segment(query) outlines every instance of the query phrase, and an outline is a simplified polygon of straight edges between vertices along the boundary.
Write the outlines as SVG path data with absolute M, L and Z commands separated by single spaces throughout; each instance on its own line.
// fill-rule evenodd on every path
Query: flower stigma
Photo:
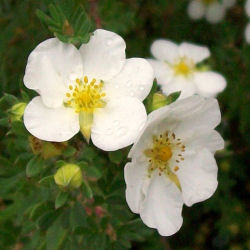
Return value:
M 103 108 L 105 107 L 106 103 L 103 99 L 106 95 L 102 90 L 104 85 L 102 80 L 98 83 L 94 77 L 90 82 L 87 76 L 85 76 L 81 79 L 77 78 L 74 86 L 69 84 L 69 90 L 66 94 L 66 99 L 65 106 L 70 107 L 74 109 L 76 113 L 79 113 L 79 117 L 80 129 L 87 142 L 89 143 L 93 121 L 93 114 L 96 109 Z
M 66 106 L 74 108 L 76 113 L 80 113 L 81 111 L 91 113 L 93 113 L 95 109 L 104 107 L 106 103 L 101 99 L 107 95 L 102 91 L 103 85 L 103 80 L 98 83 L 94 77 L 91 81 L 89 81 L 87 76 L 84 76 L 83 79 L 76 79 L 76 83 L 75 86 L 69 85 L 69 90 L 66 94 L 67 101 L 65 102 Z
M 188 60 L 184 57 L 182 57 L 179 61 L 172 66 L 174 71 L 176 75 L 183 75 L 181 76 L 187 77 L 192 74 L 195 69 L 195 65 L 192 61 Z
M 158 136 L 153 136 L 153 143 L 151 148 L 145 150 L 144 153 L 147 156 L 149 164 L 148 169 L 148 176 L 150 179 L 152 174 L 157 168 L 160 176 L 163 175 L 167 176 L 170 180 L 174 182 L 181 191 L 181 187 L 178 178 L 175 173 L 179 170 L 179 163 L 184 160 L 182 153 L 186 152 L 185 151 L 185 145 L 181 141 L 181 139 L 176 137 L 175 133 L 171 133 L 168 131 Z

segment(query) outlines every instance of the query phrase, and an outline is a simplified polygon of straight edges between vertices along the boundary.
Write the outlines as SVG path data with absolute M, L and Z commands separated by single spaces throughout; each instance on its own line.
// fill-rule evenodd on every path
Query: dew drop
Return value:
M 118 120 L 114 120 L 113 123 L 114 126 L 118 126 L 119 125 L 119 121 Z
M 127 133 L 127 129 L 124 127 L 120 127 L 117 132 L 118 136 L 122 136 L 126 134 Z
M 132 84 L 131 80 L 128 80 L 126 85 L 128 86 L 126 87 L 130 87 Z
M 134 92 L 130 92 L 130 96 L 134 97 L 133 96 L 135 95 Z
M 112 39 L 108 39 L 106 43 L 108 46 L 111 46 L 113 42 L 113 40 Z
M 106 131 L 106 135 L 111 135 L 113 132 L 114 131 L 110 128 L 109 127 Z

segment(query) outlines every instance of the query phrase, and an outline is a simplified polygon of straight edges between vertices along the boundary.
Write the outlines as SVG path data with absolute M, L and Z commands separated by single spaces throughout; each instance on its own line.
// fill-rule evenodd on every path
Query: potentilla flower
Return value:
M 236 0 L 221 0 L 223 1 L 215 0 L 191 0 L 188 6 L 188 14 L 190 18 L 194 20 L 198 20 L 204 18 L 206 18 L 207 21 L 211 23 L 217 23 L 221 21 L 224 17 L 227 9 L 231 7 L 235 4 Z
M 125 42 L 120 36 L 112 32 L 100 29 L 95 31 L 87 44 L 83 44 L 79 50 L 71 44 L 62 43 L 56 38 L 48 39 L 37 46 L 29 56 L 24 79 L 25 86 L 36 91 L 40 96 L 35 97 L 27 106 L 24 115 L 24 122 L 27 129 L 31 134 L 42 140 L 58 142 L 67 141 L 81 130 L 87 141 L 91 138 L 96 146 L 104 150 L 117 150 L 133 143 L 140 130 L 146 122 L 147 116 L 142 100 L 147 96 L 152 86 L 153 78 L 153 69 L 145 59 L 139 58 L 125 59 Z
M 226 80 L 222 75 L 215 72 L 206 70 L 204 67 L 200 68 L 198 64 L 210 56 L 209 48 L 184 42 L 178 45 L 168 40 L 161 39 L 154 42 L 151 47 L 151 52 L 156 59 L 156 60 L 149 59 L 149 61 L 153 67 L 157 81 L 161 86 L 163 93 L 167 95 L 177 91 L 181 91 L 181 94 L 179 98 L 184 98 L 192 95 L 196 93 L 202 96 L 209 97 L 215 97 L 219 92 L 223 91 L 226 85 Z
M 249 21 L 245 30 L 245 36 L 247 43 L 250 43 L 250 23 Z M 245 7 L 247 16 L 248 16 L 249 19 L 250 17 L 250 0 L 247 0 Z
M 161 235 L 165 236 L 169 236 L 177 232 L 180 228 L 183 222 L 182 215 L 182 209 L 183 203 L 189 206 L 207 199 L 212 196 L 217 187 L 217 166 L 214 156 L 215 151 L 224 148 L 224 142 L 220 135 L 213 129 L 220 123 L 221 117 L 217 100 L 213 98 L 206 99 L 199 96 L 193 96 L 182 100 L 179 100 L 167 106 L 161 108 L 149 114 L 147 122 L 143 130 L 129 153 L 129 157 L 132 158 L 132 162 L 126 164 L 125 168 L 126 194 L 126 199 L 129 206 L 132 211 L 139 214 L 143 222 L 148 226 L 152 228 L 156 228 Z

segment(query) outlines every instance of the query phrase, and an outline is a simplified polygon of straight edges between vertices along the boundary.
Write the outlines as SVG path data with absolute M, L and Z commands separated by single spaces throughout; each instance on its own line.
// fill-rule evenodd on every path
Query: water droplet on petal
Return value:
M 126 134 L 127 133 L 127 129 L 124 127 L 120 127 L 117 132 L 118 136 L 122 136 Z
M 113 42 L 113 40 L 112 39 L 108 39 L 106 43 L 108 46 L 111 46 Z
M 142 86 L 140 86 L 140 90 L 144 90 L 144 87 Z
M 113 132 L 114 131 L 110 128 L 109 127 L 106 131 L 106 135 L 111 135 Z
M 126 84 L 128 88 L 129 87 L 133 84 L 132 83 L 131 80 L 128 80 Z
M 134 97 L 133 96 L 135 95 L 134 92 L 130 92 L 130 96 Z
M 119 121 L 118 120 L 114 120 L 113 123 L 114 126 L 118 126 L 119 125 Z

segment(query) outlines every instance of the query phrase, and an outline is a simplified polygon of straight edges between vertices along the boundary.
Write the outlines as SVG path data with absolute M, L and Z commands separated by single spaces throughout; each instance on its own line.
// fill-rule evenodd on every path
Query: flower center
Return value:
M 193 62 L 188 60 L 185 58 L 181 58 L 177 63 L 173 65 L 173 68 L 176 75 L 182 75 L 186 77 L 190 75 L 195 70 L 195 66 Z
M 148 176 L 150 177 L 154 170 L 158 169 L 160 175 L 165 174 L 172 181 L 176 184 L 179 189 L 181 189 L 179 181 L 175 173 L 179 170 L 179 163 L 184 160 L 182 153 L 185 152 L 185 145 L 182 143 L 180 138 L 176 138 L 175 134 L 168 131 L 158 136 L 153 136 L 153 143 L 151 148 L 145 150 L 144 153 L 149 159 L 148 160 L 149 164 L 148 169 Z
M 104 107 L 106 103 L 103 101 L 103 97 L 105 97 L 106 93 L 102 92 L 103 84 L 103 80 L 98 83 L 94 77 L 91 81 L 89 81 L 87 76 L 84 76 L 83 79 L 76 79 L 76 83 L 74 86 L 70 85 L 69 86 L 69 90 L 66 94 L 67 99 L 65 103 L 66 105 L 75 109 L 75 112 L 79 113 L 82 112 L 93 113 L 95 109 Z

